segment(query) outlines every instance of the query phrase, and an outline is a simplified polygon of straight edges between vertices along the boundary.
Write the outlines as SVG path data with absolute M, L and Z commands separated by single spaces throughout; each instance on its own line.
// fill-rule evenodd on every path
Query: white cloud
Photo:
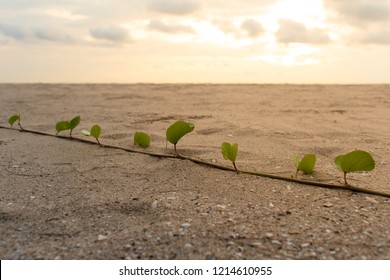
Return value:
M 71 37 L 64 33 L 63 31 L 45 28 L 38 28 L 33 31 L 33 33 L 34 37 L 40 40 L 47 41 L 59 42 L 68 43 L 72 43 L 76 41 Z
M 195 32 L 193 28 L 191 26 L 179 24 L 170 24 L 165 22 L 161 20 L 151 20 L 148 25 L 148 29 L 165 33 L 174 34 L 178 34 L 187 33 L 194 34 Z
M 383 28 L 382 30 L 378 30 L 370 32 L 367 34 L 362 36 L 360 42 L 366 44 L 388 45 L 390 45 L 390 28 Z
M 194 0 L 149 0 L 147 6 L 150 11 L 159 12 L 159 13 L 175 15 L 185 15 L 190 14 L 194 12 L 200 8 L 200 1 Z
M 351 43 L 364 44 L 371 44 L 386 45 L 390 44 L 390 0 L 330 0 L 326 0 L 325 5 L 334 16 L 329 19 L 339 30 L 347 30 L 344 39 Z
M 8 37 L 10 37 L 17 40 L 21 40 L 25 38 L 26 36 L 26 35 L 22 30 L 22 29 L 16 26 L 2 23 L 0 23 L 0 33 Z
M 96 81 L 99 67 L 106 62 L 112 75 L 101 77 L 106 82 L 169 81 L 219 81 L 250 81 L 250 76 L 242 74 L 244 69 L 270 74 L 263 80 L 257 80 L 255 75 L 252 81 L 278 82 L 293 81 L 293 77 L 301 77 L 299 81 L 306 81 L 299 69 L 326 69 L 327 74 L 331 76 L 330 83 L 340 76 L 347 77 L 348 72 L 341 69 L 345 63 L 352 70 L 363 64 L 360 72 L 368 75 L 352 76 L 357 82 L 368 81 L 373 77 L 378 81 L 389 81 L 385 73 L 390 71 L 386 63 L 387 47 L 390 43 L 390 0 L 239 0 L 125 0 L 0 0 L 0 41 L 2 55 L 8 59 L 0 64 L 0 72 L 8 74 L 0 79 L 5 80 L 23 81 L 18 69 L 36 69 L 34 62 L 45 63 L 46 67 L 39 67 L 49 73 L 53 82 L 67 76 L 69 82 L 77 76 L 79 82 Z M 46 75 L 31 71 L 24 71 L 30 81 L 47 81 Z M 90 48 L 91 45 L 109 47 L 122 46 L 113 53 L 112 49 Z M 372 74 L 376 64 L 381 64 L 386 71 L 378 71 L 377 75 Z M 4 69 L 11 69 L 13 65 L 21 65 L 12 75 Z M 311 71 L 305 70 L 312 78 L 321 80 L 325 75 L 315 76 Z M 129 64 L 140 70 L 129 75 Z M 64 77 L 56 74 L 55 68 L 64 70 Z M 165 70 L 176 67 L 175 62 L 180 64 L 173 73 Z M 222 63 L 230 63 L 230 68 L 225 67 Z M 53 57 L 59 62 L 53 66 Z M 213 65 L 215 71 L 210 71 L 209 65 Z M 297 65 L 306 65 L 301 68 L 293 68 Z M 138 44 L 126 44 L 135 40 Z M 285 76 L 277 75 L 284 70 Z M 84 68 L 80 70 L 80 59 Z M 257 59 L 248 61 L 248 57 Z M 114 60 L 122 63 L 110 63 Z M 272 73 L 266 70 L 273 69 Z
M 64 8 L 49 8 L 47 9 L 37 10 L 37 12 L 45 14 L 52 17 L 57 18 L 74 21 L 79 20 L 83 20 L 88 18 L 86 15 L 78 14 L 71 12 L 71 11 Z
M 354 24 L 363 24 L 369 22 L 373 22 L 386 21 L 390 20 L 390 0 L 325 0 L 325 7 L 326 7 L 332 10 L 336 13 L 342 18 L 347 21 Z
M 246 32 L 249 37 L 254 38 L 258 38 L 264 31 L 264 29 L 261 24 L 257 21 L 253 19 L 247 19 L 240 26 L 242 30 Z
M 295 43 L 316 44 L 322 44 L 327 43 L 331 40 L 324 30 L 316 28 L 312 29 L 308 29 L 304 24 L 289 20 L 280 20 L 279 23 L 280 26 L 278 31 L 276 33 L 276 37 L 278 42 L 285 43 Z
M 129 41 L 131 41 L 128 31 L 124 28 L 117 26 L 115 26 L 111 25 L 113 26 L 103 27 L 99 27 L 90 29 L 90 35 L 96 39 L 108 41 L 117 43 L 121 43 Z

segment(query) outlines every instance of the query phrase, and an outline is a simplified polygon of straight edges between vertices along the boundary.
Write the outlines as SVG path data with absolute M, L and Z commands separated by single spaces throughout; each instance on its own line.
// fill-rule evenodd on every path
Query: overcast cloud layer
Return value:
M 212 0 L 208 1 L 192 0 L 56 0 L 0 0 L 0 82 L 240 82 L 355 83 L 390 82 L 386 74 L 390 72 L 390 0 L 284 0 L 280 1 L 230 0 Z

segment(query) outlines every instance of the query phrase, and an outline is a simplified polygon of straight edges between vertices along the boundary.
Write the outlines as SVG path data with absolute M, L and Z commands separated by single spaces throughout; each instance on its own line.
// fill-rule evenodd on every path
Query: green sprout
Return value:
M 229 160 L 233 163 L 234 169 L 235 169 L 238 174 L 239 172 L 236 166 L 235 162 L 238 150 L 238 145 L 237 143 L 233 144 L 227 143 L 229 142 L 223 142 L 221 146 L 221 151 L 223 156 L 225 160 Z
M 298 155 L 294 154 L 291 157 L 293 162 L 296 167 L 296 173 L 295 177 L 297 178 L 299 170 L 306 174 L 311 174 L 314 172 L 314 168 L 316 161 L 316 156 L 313 154 L 306 154 L 301 160 L 300 157 Z
M 80 116 L 77 116 L 72 119 L 73 120 L 67 121 L 61 121 L 56 124 L 56 129 L 57 131 L 56 136 L 60 131 L 70 130 L 70 136 L 72 139 L 72 131 L 79 125 L 80 121 Z
M 8 121 L 8 122 L 11 126 L 12 127 L 15 122 L 18 121 L 18 126 L 23 130 L 24 130 L 22 126 L 21 125 L 20 121 L 21 119 L 20 114 L 16 115 L 14 115 L 9 118 Z
M 176 146 L 179 140 L 185 135 L 193 131 L 195 127 L 194 124 L 185 122 L 186 121 L 177 121 L 168 128 L 166 132 L 166 137 L 167 141 L 168 141 L 174 145 L 174 149 L 177 156 L 181 156 L 180 155 L 177 150 Z
M 134 145 L 137 145 L 143 148 L 147 148 L 150 145 L 151 139 L 149 135 L 143 132 L 135 132 L 134 137 Z
M 81 130 L 81 133 L 86 136 L 91 136 L 95 138 L 98 143 L 98 144 L 102 146 L 102 145 L 99 140 L 99 139 L 101 132 L 101 127 L 99 125 L 95 124 L 96 125 L 93 125 L 90 131 L 85 130 Z
M 375 162 L 371 155 L 367 151 L 356 150 L 344 155 L 340 155 L 335 158 L 334 162 L 336 166 L 340 171 L 344 172 L 344 181 L 345 185 L 348 185 L 347 178 L 346 179 L 347 173 L 353 172 L 372 171 L 375 167 Z

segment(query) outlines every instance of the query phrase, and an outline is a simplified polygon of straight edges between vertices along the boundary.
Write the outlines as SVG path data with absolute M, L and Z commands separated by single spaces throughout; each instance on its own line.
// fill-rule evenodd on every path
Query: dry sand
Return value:
M 109 149 L 78 142 L 0 128 L 0 259 L 390 259 L 390 199 L 351 191 L 326 189 L 219 170 L 196 164 L 187 160 L 159 158 Z M 289 156 L 293 153 L 315 153 L 318 159 L 315 174 L 301 178 L 334 183 L 341 181 L 342 175 L 332 164 L 334 156 L 356 149 L 369 150 L 378 164 L 374 172 L 350 175 L 350 183 L 361 187 L 389 192 L 390 134 L 390 85 L 349 86 L 329 85 L 191 85 L 181 84 L 101 85 L 0 85 L 0 118 L 4 127 L 10 115 L 20 112 L 24 128 L 53 133 L 57 121 L 80 115 L 82 120 L 75 135 L 97 123 L 103 127 L 101 142 L 131 148 L 134 131 L 144 131 L 152 135 L 152 144 L 148 151 L 173 154 L 172 145 L 165 151 L 165 129 L 176 120 L 181 119 L 195 123 L 195 131 L 184 137 L 178 146 L 182 155 L 230 166 L 220 155 L 220 146 L 223 141 L 239 143 L 237 164 L 240 169 L 290 176 L 295 172 Z

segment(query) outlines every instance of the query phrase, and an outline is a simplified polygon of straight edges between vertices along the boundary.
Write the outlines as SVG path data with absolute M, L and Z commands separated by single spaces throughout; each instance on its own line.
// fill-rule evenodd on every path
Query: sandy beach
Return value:
M 390 198 L 338 189 L 328 189 L 225 171 L 174 158 L 161 158 L 111 149 L 64 139 L 0 128 L 0 259 L 390 259 Z M 20 114 L 23 128 L 54 134 L 56 122 L 81 115 L 81 123 L 73 133 L 80 138 L 86 138 L 79 131 L 98 123 L 102 128 L 101 143 L 132 148 L 134 131 L 143 131 L 151 135 L 151 145 L 146 151 L 174 155 L 172 144 L 166 149 L 165 130 L 178 119 L 194 123 L 196 129 L 180 141 L 178 148 L 183 155 L 230 167 L 231 163 L 223 159 L 220 148 L 222 142 L 238 143 L 239 149 L 236 163 L 239 169 L 290 177 L 296 172 L 290 154 L 317 154 L 316 171 L 310 175 L 298 174 L 301 179 L 337 184 L 342 184 L 342 173 L 332 164 L 335 156 L 359 149 L 370 152 L 377 163 L 373 172 L 348 175 L 350 185 L 390 193 L 390 85 L 229 85 L 207 84 L 79 84 L 0 84 L 0 125 L 7 126 L 8 116 Z

